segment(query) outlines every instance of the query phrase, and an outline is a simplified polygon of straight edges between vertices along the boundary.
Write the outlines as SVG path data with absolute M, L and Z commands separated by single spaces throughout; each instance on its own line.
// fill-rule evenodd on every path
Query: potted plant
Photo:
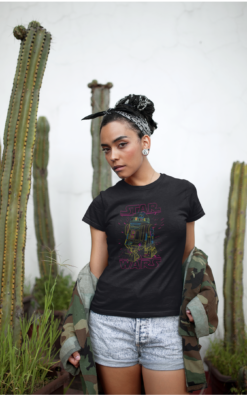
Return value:
M 236 352 L 233 352 L 230 342 L 224 346 L 224 340 L 219 338 L 210 341 L 210 345 L 206 353 L 204 360 L 208 367 L 211 385 L 213 394 L 229 394 L 234 393 L 243 394 L 247 394 L 247 345 L 247 341 L 244 339 L 242 344 Z
M 59 325 L 59 321 L 55 319 L 51 307 L 55 283 L 51 288 L 50 284 L 51 276 L 45 285 L 46 291 L 44 305 L 44 311 L 42 315 L 34 313 L 30 319 L 24 316 L 20 321 L 22 343 L 18 349 L 14 342 L 13 328 L 9 325 L 4 324 L 0 333 L 0 393 L 23 394 L 42 394 L 63 393 L 63 386 L 69 381 L 69 375 L 66 371 L 62 370 L 58 363 L 54 363 L 55 359 L 53 353 L 54 343 L 60 336 Z M 31 338 L 28 335 L 28 330 L 32 322 L 33 334 Z
M 210 346 L 206 353 L 204 360 L 208 366 L 211 379 L 213 394 L 226 394 L 235 392 L 242 393 L 247 393 L 247 333 L 245 326 L 243 308 L 243 283 L 242 279 L 246 214 L 247 192 L 247 165 L 244 163 L 234 162 L 231 171 L 231 181 L 227 213 L 228 217 L 226 235 L 224 242 L 224 282 L 223 286 L 224 302 L 224 339 L 217 338 L 210 342 Z

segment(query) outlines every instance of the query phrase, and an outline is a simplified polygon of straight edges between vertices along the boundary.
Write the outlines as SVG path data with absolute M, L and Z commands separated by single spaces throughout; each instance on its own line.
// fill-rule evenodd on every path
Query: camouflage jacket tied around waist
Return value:
M 180 308 L 179 333 L 182 337 L 183 353 L 187 391 L 190 392 L 202 389 L 207 387 L 207 383 L 202 359 L 200 353 L 201 346 L 199 343 L 199 338 L 214 333 L 218 325 L 218 297 L 215 283 L 211 268 L 208 264 L 208 256 L 201 250 L 194 246 L 187 259 L 182 263 L 183 283 L 182 302 Z M 87 263 L 79 273 L 78 277 L 75 284 L 70 305 L 65 317 L 60 340 L 61 344 L 60 357 L 63 367 L 73 375 L 80 375 L 82 386 L 83 394 L 98 394 L 98 386 L 97 375 L 88 325 L 88 321 L 91 302 L 95 293 L 98 280 L 90 270 L 90 263 Z M 67 360 L 74 351 L 78 351 L 81 357 L 79 366 L 77 369 Z M 190 310 L 195 322 L 190 322 L 186 314 L 186 309 Z

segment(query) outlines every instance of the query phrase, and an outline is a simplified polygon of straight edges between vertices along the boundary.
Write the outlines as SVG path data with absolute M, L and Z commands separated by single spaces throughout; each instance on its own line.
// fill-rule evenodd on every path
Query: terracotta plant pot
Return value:
M 207 365 L 209 370 L 210 381 L 212 389 L 212 394 L 232 394 L 231 390 L 230 392 L 231 387 L 233 387 L 237 388 L 237 381 L 230 376 L 225 375 L 221 374 L 211 362 L 210 362 L 205 356 L 204 361 Z
M 53 371 L 47 373 L 47 377 L 54 377 L 54 380 L 50 382 L 32 394 L 63 394 L 64 392 L 64 385 L 68 383 L 69 377 L 69 373 L 62 369 L 61 368 L 59 363 L 56 363 L 49 369 Z

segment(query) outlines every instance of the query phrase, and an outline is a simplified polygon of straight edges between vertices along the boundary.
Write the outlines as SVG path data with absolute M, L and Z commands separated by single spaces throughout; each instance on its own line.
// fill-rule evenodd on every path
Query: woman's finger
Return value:
M 194 320 L 190 311 L 191 310 L 186 310 L 186 313 L 191 323 L 192 322 L 194 321 Z
M 80 366 L 79 365 L 79 361 L 74 358 L 71 356 L 68 358 L 68 361 L 76 367 Z
M 72 355 L 76 360 L 80 360 L 80 355 L 78 351 L 74 352 Z

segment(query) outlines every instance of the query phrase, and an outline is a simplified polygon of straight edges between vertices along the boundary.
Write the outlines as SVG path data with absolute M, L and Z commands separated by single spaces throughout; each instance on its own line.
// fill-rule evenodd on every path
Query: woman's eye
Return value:
M 120 142 L 119 147 L 122 148 L 128 143 L 121 143 Z M 110 150 L 107 148 L 103 148 L 102 151 L 106 153 Z

